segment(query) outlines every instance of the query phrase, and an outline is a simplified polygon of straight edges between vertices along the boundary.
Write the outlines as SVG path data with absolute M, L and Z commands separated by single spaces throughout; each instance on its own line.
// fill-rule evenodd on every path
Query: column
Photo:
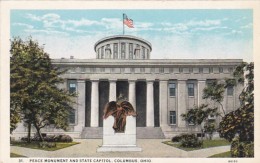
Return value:
M 205 104 L 205 100 L 201 97 L 203 97 L 203 89 L 205 88 L 206 84 L 206 79 L 198 79 L 198 91 L 197 89 L 198 97 L 198 106 L 202 105 L 200 104 Z
M 186 113 L 187 105 L 186 103 L 188 95 L 187 97 L 187 87 L 186 80 L 178 80 L 178 98 L 177 98 L 178 103 L 177 107 L 178 105 L 177 119 L 178 123 L 178 127 L 186 127 L 186 123 L 183 119 L 182 121 L 181 113 L 182 114 Z
M 75 130 L 80 131 L 82 131 L 82 128 L 85 127 L 85 97 L 86 85 L 85 80 L 77 80 L 77 86 L 78 94 L 77 101 L 78 105 L 77 110 L 77 125 L 75 126 Z
M 149 127 L 154 127 L 154 92 L 153 81 L 147 81 L 147 98 L 146 103 L 147 101 L 146 106 L 147 106 L 146 113 L 146 126 Z
M 114 79 L 110 80 L 109 81 L 109 102 L 112 101 L 116 101 L 117 100 L 116 97 L 116 80 Z
M 92 84 L 91 95 L 91 119 L 90 126 L 93 127 L 98 127 L 99 117 L 99 95 L 98 82 L 99 84 L 98 80 L 91 80 Z
M 160 107 L 160 125 L 161 127 L 166 126 L 168 126 L 168 121 L 167 123 L 168 115 L 168 81 L 164 80 L 166 81 L 160 81 L 159 95 Z
M 129 101 L 132 105 L 135 110 L 136 110 L 136 83 L 135 82 L 137 81 L 133 80 L 129 80 L 128 83 L 129 81 Z

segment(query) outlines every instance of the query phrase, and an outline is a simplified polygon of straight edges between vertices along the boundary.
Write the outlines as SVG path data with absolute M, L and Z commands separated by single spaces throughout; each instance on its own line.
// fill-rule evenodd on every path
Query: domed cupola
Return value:
M 146 59 L 150 59 L 150 54 L 152 50 L 152 46 L 151 43 L 143 39 L 134 36 L 126 35 L 118 35 L 114 36 L 106 37 L 96 42 L 95 46 L 94 44 L 94 49 L 96 53 L 96 58 L 99 59 L 115 59 L 125 60 Z

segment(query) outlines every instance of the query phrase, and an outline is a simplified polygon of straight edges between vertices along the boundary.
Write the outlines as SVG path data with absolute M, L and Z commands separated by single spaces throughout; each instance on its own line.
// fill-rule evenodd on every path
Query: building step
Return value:
M 98 139 L 102 138 L 103 134 L 103 128 L 101 127 L 86 127 L 84 128 L 83 129 L 83 130 L 81 134 L 81 138 L 97 139 Z
M 161 127 L 137 127 L 137 138 L 142 139 L 161 139 L 165 138 L 164 133 L 162 131 Z
M 159 127 L 138 127 L 136 128 L 137 134 L 137 138 L 142 139 L 142 138 L 151 139 L 156 139 L 165 138 L 164 133 L 163 133 L 161 128 Z M 81 138 L 98 139 L 99 139 L 103 137 L 103 127 L 85 127 L 82 132 L 80 136 L 81 136 Z

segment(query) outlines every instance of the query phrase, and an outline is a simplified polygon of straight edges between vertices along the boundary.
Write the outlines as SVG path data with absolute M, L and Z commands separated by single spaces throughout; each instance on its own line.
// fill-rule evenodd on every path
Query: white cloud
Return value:
M 200 36 L 197 40 L 193 41 L 190 37 L 174 36 L 167 36 L 163 38 L 163 44 L 160 37 L 146 37 L 152 43 L 153 49 L 151 56 L 154 59 L 165 59 L 163 58 L 172 59 L 243 59 L 246 61 L 253 61 L 253 52 L 252 41 L 244 40 L 239 40 L 229 39 L 219 36 L 220 37 L 212 36 L 206 36 L 204 37 Z
M 215 25 L 213 26 L 220 25 L 221 24 L 221 20 L 207 20 L 199 21 L 191 20 L 185 24 L 188 26 L 210 26 Z
M 253 27 L 253 24 L 251 23 L 248 24 L 240 27 L 242 29 L 249 29 Z
M 185 22 L 181 23 L 177 23 L 173 24 L 174 23 L 166 22 L 160 23 L 161 26 L 162 24 L 162 30 L 164 31 L 173 33 L 178 34 L 188 34 L 186 35 L 192 34 L 188 31 L 194 32 L 195 31 L 209 31 L 217 29 L 225 29 L 228 27 L 221 27 L 221 22 L 227 19 L 225 19 L 225 18 L 221 20 L 192 20 Z
M 50 30 L 40 29 L 27 29 L 23 30 L 27 33 L 29 34 L 27 35 L 33 34 L 37 35 L 35 36 L 43 34 L 46 36 L 44 37 L 47 37 L 46 34 L 49 35 L 55 35 L 59 36 L 62 35 L 66 36 L 69 35 L 65 32 L 58 31 L 52 30 L 48 29 Z
M 161 26 L 167 26 L 165 27 L 172 26 L 172 23 L 167 22 L 163 22 L 159 24 L 163 25 Z
M 151 56 L 152 59 L 218 59 L 243 59 L 246 61 L 252 61 L 252 41 L 244 40 L 239 40 L 229 39 L 219 36 L 220 37 L 212 36 L 206 36 L 204 37 L 200 36 L 197 40 L 193 40 L 189 37 L 185 37 L 181 35 L 177 36 L 173 36 L 171 35 L 163 37 L 159 36 L 143 35 L 145 36 L 138 36 L 145 39 L 152 43 L 153 49 Z M 111 33 L 102 33 L 102 32 L 92 36 L 84 36 L 68 37 L 64 35 L 57 36 L 55 35 L 51 35 L 47 37 L 43 34 L 38 34 L 33 36 L 33 40 L 34 39 L 38 40 L 40 44 L 44 44 L 45 50 L 48 54 L 49 52 L 51 58 L 61 58 L 63 57 L 68 58 L 71 56 L 81 59 L 86 59 L 95 58 L 94 45 L 98 40 L 106 36 L 111 35 Z
M 34 21 L 41 21 L 42 20 L 41 17 L 31 14 L 26 14 L 26 16 L 25 17 L 30 19 Z
M 85 59 L 95 58 L 94 46 L 95 42 L 101 38 L 103 38 L 97 35 L 93 37 L 89 36 L 79 36 L 71 38 L 72 37 L 58 36 L 53 35 L 48 37 L 47 37 L 43 35 L 37 35 L 32 38 L 38 40 L 39 44 L 45 44 L 44 47 L 45 51 L 49 54 L 51 58 L 69 58 L 70 56 L 74 56 L 74 58 Z
M 96 21 L 94 21 L 82 18 L 81 20 L 72 20 L 62 21 L 66 24 L 71 24 L 76 27 L 85 26 L 96 25 L 100 25 L 100 22 Z
M 234 34 L 242 34 L 242 31 L 234 30 L 232 30 L 231 33 Z
M 149 28 L 153 26 L 154 24 L 153 23 L 145 22 L 137 22 L 133 24 L 135 25 L 134 26 L 137 28 Z
M 51 13 L 47 14 L 46 14 L 41 17 L 42 20 L 59 20 L 60 18 L 61 17 L 57 14 Z
M 223 27 L 217 26 L 215 27 L 201 27 L 192 29 L 191 31 L 210 31 L 218 29 L 228 29 L 228 27 Z
M 22 23 L 12 23 L 12 25 L 17 26 L 21 26 L 27 29 L 33 29 L 35 27 L 33 26 L 28 24 Z

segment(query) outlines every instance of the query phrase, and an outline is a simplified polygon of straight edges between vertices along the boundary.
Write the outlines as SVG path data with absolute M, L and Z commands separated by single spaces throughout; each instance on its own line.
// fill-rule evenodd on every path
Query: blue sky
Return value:
M 94 9 L 90 10 L 11 10 L 11 37 L 18 36 L 25 38 L 31 35 L 33 39 L 38 40 L 40 44 L 44 44 L 45 50 L 49 53 L 52 58 L 57 58 L 73 56 L 76 58 L 95 58 L 95 53 L 93 49 L 94 43 L 100 39 L 107 36 L 122 34 L 122 14 L 125 13 L 129 18 L 133 19 L 135 28 L 129 28 L 125 25 L 125 34 L 132 35 L 146 39 L 152 43 L 153 49 L 151 54 L 153 59 L 199 59 L 203 58 L 207 59 L 228 58 L 237 58 L 249 61 L 253 61 L 253 16 L 252 10 L 240 9 L 236 9 L 232 10 L 228 9 L 224 10 L 220 9 L 194 10 L 181 9 L 177 10 L 153 10 L 149 9 L 143 10 L 97 10 Z

